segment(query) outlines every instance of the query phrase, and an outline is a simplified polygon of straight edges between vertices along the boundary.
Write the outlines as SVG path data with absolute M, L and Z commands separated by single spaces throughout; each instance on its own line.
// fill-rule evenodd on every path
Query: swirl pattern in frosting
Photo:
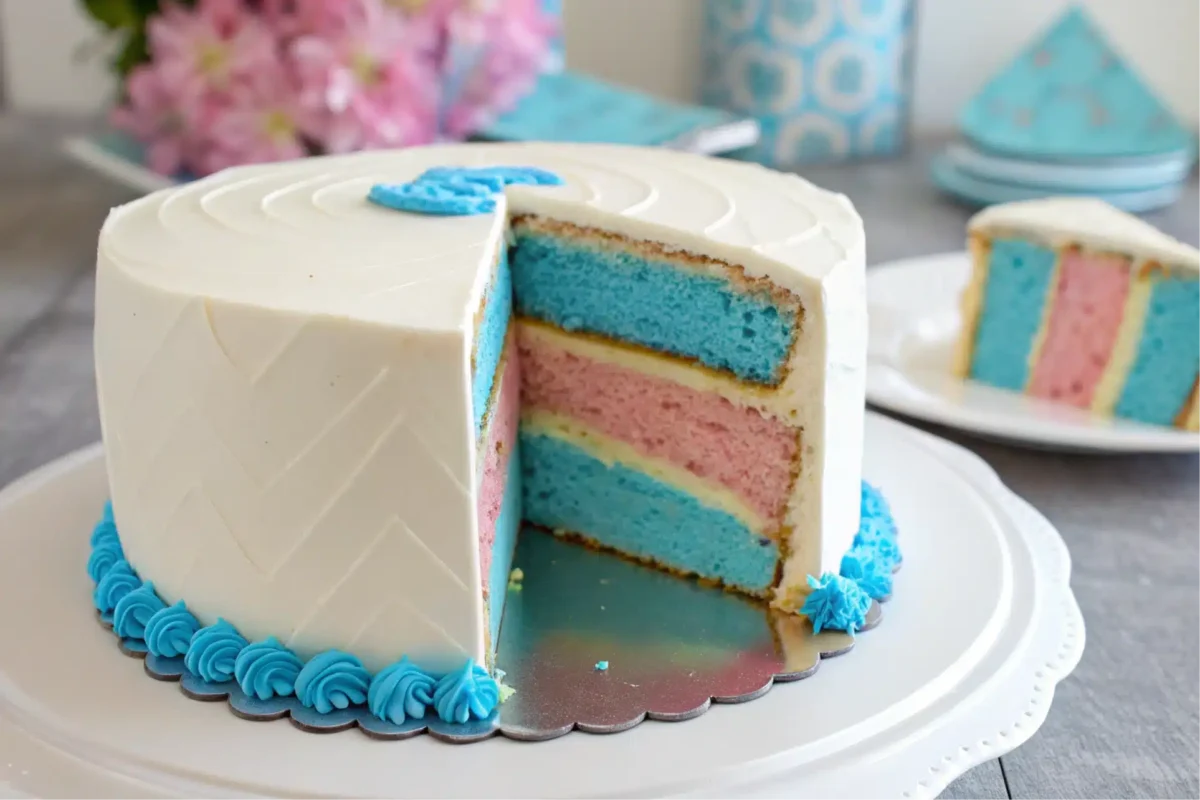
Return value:
M 233 626 L 223 619 L 218 619 L 217 623 L 201 629 L 194 634 L 185 656 L 185 665 L 188 670 L 206 682 L 213 683 L 227 682 L 233 678 L 237 656 L 248 644 L 247 640 L 239 634 Z
M 463 668 L 439 679 L 433 698 L 433 705 L 440 719 L 448 723 L 465 723 L 473 719 L 486 719 L 495 709 L 499 702 L 499 686 L 484 668 L 468 659 Z
M 121 598 L 114 608 L 113 629 L 116 634 L 124 638 L 143 639 L 146 631 L 146 626 L 153 615 L 157 612 L 164 609 L 165 605 L 155 592 L 152 582 L 148 581 Z
M 273 636 L 263 641 L 251 644 L 242 650 L 235 661 L 234 674 L 239 685 L 246 694 L 265 701 L 277 696 L 289 696 L 295 692 L 297 679 L 304 665 L 297 655 L 285 647 Z
M 433 705 L 433 697 L 437 683 L 436 679 L 413 664 L 408 658 L 404 657 L 399 661 L 387 667 L 372 678 L 369 689 L 367 701 L 368 708 L 374 716 L 397 725 L 402 725 L 408 718 L 423 719 L 428 708 Z
M 114 610 L 118 602 L 126 595 L 140 586 L 141 582 L 130 564 L 126 560 L 122 559 L 115 562 L 106 572 L 96 586 L 93 596 L 94 604 L 98 611 L 106 613 Z
M 161 608 L 152 615 L 145 625 L 144 638 L 149 652 L 160 657 L 169 658 L 184 655 L 187 651 L 194 635 L 200 628 L 199 622 L 186 608 L 184 601 L 180 600 L 171 606 Z
M 97 542 L 93 543 L 87 566 L 88 573 L 94 583 L 98 583 L 117 561 L 124 560 L 124 554 L 119 542 L 115 537 L 109 538 L 103 538 Z
M 322 714 L 330 713 L 335 709 L 344 709 L 354 705 L 362 705 L 366 700 L 370 679 L 370 675 L 357 657 L 337 650 L 329 650 L 316 656 L 305 665 L 296 679 L 296 695 L 302 704 Z

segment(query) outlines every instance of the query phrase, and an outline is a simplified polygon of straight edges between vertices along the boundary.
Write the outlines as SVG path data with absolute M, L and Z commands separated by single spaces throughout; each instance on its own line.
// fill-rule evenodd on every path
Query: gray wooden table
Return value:
M 1072 582 L 1088 625 L 1088 645 L 1077 671 L 1060 686 L 1048 720 L 1035 737 L 1015 752 L 973 770 L 948 788 L 943 797 L 1197 797 L 1200 792 L 1200 698 L 1198 694 L 1200 619 L 1200 463 L 1195 456 L 1076 456 L 1023 450 L 937 430 L 982 455 L 1010 486 L 1049 516 L 1069 544 L 1074 564 Z M 59 152 L 60 137 L 73 128 L 66 124 L 0 116 L 0 486 L 45 462 L 99 438 L 91 349 L 94 252 L 97 232 L 109 208 L 134 195 L 72 163 Z M 814 181 L 849 194 L 866 220 L 871 262 L 961 248 L 967 211 L 940 198 L 925 181 L 926 146 L 905 160 L 852 167 L 827 167 L 805 171 Z M 1200 207 L 1194 178 L 1184 201 L 1151 220 L 1193 245 L 1200 239 Z

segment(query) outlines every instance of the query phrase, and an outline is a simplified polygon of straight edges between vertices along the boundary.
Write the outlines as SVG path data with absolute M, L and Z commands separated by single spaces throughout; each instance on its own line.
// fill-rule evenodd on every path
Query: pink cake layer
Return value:
M 608 362 L 594 360 L 567 351 L 542 337 L 523 334 L 519 325 L 518 338 L 521 362 L 523 404 L 529 409 L 544 410 L 574 418 L 600 432 L 628 444 L 647 456 L 664 460 L 732 490 L 767 521 L 781 519 L 789 493 L 799 440 L 795 430 L 750 408 L 739 407 L 717 394 L 699 391 L 668 380 Z
M 520 364 L 515 347 L 510 345 L 500 367 L 503 371 L 495 404 L 490 413 L 487 438 L 480 457 L 483 461 L 483 472 L 478 499 L 479 538 L 481 570 L 485 587 L 490 571 L 496 524 L 501 512 L 520 415 Z
M 1095 390 L 1102 376 L 1116 341 L 1129 288 L 1129 262 L 1120 256 L 1089 254 L 1071 249 L 1063 254 L 1059 277 L 1046 336 L 1029 388 L 1029 394 L 1083 408 L 1090 407 Z

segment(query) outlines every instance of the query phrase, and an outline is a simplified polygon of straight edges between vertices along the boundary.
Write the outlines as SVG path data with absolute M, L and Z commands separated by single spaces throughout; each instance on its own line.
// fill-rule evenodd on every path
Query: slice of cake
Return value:
M 1057 198 L 994 206 L 975 215 L 969 226 L 973 273 L 962 299 L 963 327 L 955 364 L 958 375 L 1108 416 L 1197 430 L 1198 424 L 1197 374 L 1200 363 L 1200 251 L 1177 241 L 1138 219 L 1095 199 Z
M 808 577 L 837 571 L 859 528 L 866 335 L 863 226 L 849 203 L 798 178 L 751 166 L 656 150 L 592 146 L 475 145 L 433 147 L 236 169 L 115 209 L 100 238 L 95 342 L 99 398 L 119 553 L 129 561 L 108 584 L 98 566 L 97 607 L 109 615 L 136 573 L 169 612 L 190 614 L 194 629 L 230 625 L 247 642 L 271 641 L 309 667 L 386 674 L 389 687 L 414 670 L 444 676 L 492 662 L 500 631 L 514 545 L 521 522 L 795 610 L 809 597 Z M 852 629 L 866 606 L 855 606 L 841 624 Z M 225 627 L 201 640 L 232 641 Z M 211 669 L 204 680 L 241 679 Z

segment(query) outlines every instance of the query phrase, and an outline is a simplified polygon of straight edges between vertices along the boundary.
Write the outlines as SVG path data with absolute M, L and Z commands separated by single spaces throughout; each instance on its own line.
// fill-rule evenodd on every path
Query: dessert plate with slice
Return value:
M 687 722 L 647 721 L 618 736 L 574 732 L 548 742 L 528 743 L 496 737 L 466 747 L 446 745 L 429 736 L 389 743 L 350 733 L 315 736 L 280 721 L 252 723 L 236 718 L 223 703 L 198 703 L 183 696 L 173 684 L 147 679 L 138 660 L 122 656 L 90 612 L 85 574 L 89 526 L 108 490 L 101 448 L 97 445 L 48 465 L 0 492 L 0 599 L 12 613 L 0 651 L 0 794 L 41 796 L 576 796 L 934 796 L 968 768 L 1009 751 L 1033 735 L 1047 715 L 1056 684 L 1074 669 L 1084 646 L 1084 623 L 1069 586 L 1070 560 L 1065 545 L 1048 520 L 1008 490 L 982 460 L 957 446 L 879 415 L 867 415 L 864 477 L 889 495 L 907 556 L 881 626 L 858 638 L 852 655 L 828 660 L 814 679 L 776 685 L 754 701 L 719 705 Z M 631 653 L 617 625 L 604 623 L 611 662 L 598 680 L 621 680 Z M 622 610 L 612 606 L 575 613 L 578 628 Z M 529 570 L 525 593 L 534 592 L 535 572 L 573 568 L 562 562 Z
M 869 341 L 867 400 L 879 408 L 976 434 L 1044 448 L 1116 452 L 1195 452 L 1200 446 L 1196 425 L 1196 251 L 1100 201 L 1061 198 L 996 206 L 976 216 L 971 226 L 972 251 L 920 257 L 882 265 L 868 271 Z

